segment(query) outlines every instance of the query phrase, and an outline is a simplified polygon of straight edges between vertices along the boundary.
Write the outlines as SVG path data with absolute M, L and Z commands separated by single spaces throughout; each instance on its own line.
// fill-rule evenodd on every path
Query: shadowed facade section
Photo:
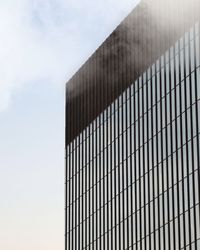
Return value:
M 140 3 L 88 60 L 66 85 L 66 141 L 67 145 L 71 141 L 121 93 L 132 83 L 154 62 L 169 48 L 173 45 L 178 38 L 196 22 L 199 20 L 200 1 L 196 0 L 189 1 L 187 0 L 167 0 L 145 0 Z

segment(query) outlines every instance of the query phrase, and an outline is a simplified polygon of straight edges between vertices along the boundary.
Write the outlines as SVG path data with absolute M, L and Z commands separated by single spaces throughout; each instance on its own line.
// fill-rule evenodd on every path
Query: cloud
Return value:
M 0 78 L 0 111 L 6 110 L 10 103 L 13 95 L 27 84 L 37 82 L 48 82 L 52 84 L 64 84 L 81 65 L 93 51 L 97 48 L 113 29 L 131 10 L 139 0 L 126 0 L 122 1 L 118 0 L 84 0 L 20 0 L 16 1 L 8 0 L 0 1 Z

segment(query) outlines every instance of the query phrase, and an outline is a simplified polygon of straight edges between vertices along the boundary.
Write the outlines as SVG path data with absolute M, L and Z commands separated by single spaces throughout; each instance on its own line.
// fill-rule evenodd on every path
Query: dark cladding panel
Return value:
M 150 0 L 141 2 L 133 11 L 118 27 L 111 35 L 67 84 L 66 86 L 67 98 L 67 102 L 77 115 L 79 117 L 83 115 L 86 116 L 81 123 L 77 123 L 74 115 L 74 120 L 70 119 L 69 123 L 74 123 L 69 132 L 68 128 L 71 126 L 67 126 L 67 142 L 69 142 L 90 122 L 119 95 L 119 91 L 123 91 L 128 86 L 150 65 L 182 35 L 187 29 L 192 26 L 199 17 L 199 0 L 194 0 L 190 1 L 186 0 Z M 112 89 L 112 94 L 104 96 L 103 105 L 100 105 L 100 93 L 105 91 L 106 88 L 110 94 Z M 88 114 L 89 106 L 94 105 L 97 100 L 94 112 Z M 87 97 L 88 102 L 78 102 L 81 96 Z M 96 65 L 96 71 L 90 70 L 94 61 Z M 104 79 L 109 70 L 109 75 L 106 82 Z

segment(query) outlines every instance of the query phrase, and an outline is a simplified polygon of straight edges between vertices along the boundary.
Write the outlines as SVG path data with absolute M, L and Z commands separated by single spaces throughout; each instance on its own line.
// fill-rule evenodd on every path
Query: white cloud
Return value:
M 9 105 L 11 98 L 15 91 L 30 83 L 41 81 L 49 81 L 49 83 L 59 83 L 63 84 L 80 66 L 121 20 L 128 14 L 139 0 L 103 0 L 31 0 L 22 0 L 14 1 L 10 0 L 0 1 L 0 78 L 0 111 L 5 110 Z

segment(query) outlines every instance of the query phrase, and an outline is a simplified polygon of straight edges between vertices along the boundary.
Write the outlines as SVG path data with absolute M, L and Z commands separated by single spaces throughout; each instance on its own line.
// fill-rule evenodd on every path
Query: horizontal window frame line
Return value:
M 166 191 L 171 191 L 172 189 L 172 187 L 168 188 L 164 191 L 164 193 L 161 193 L 157 196 L 156 196 L 152 199 L 146 203 L 138 209 L 131 213 L 132 214 L 134 215 L 135 214 L 147 206 L 151 205 L 149 204 L 153 202 L 154 202 L 154 201 L 162 196 L 164 196 L 164 194 L 168 192 Z M 120 194 L 116 195 L 113 199 L 108 201 L 107 203 L 103 205 L 92 214 L 91 214 L 86 218 L 79 223 L 78 225 L 80 225 L 84 222 L 88 220 L 92 215 L 97 214 L 97 212 L 101 211 L 105 206 L 108 206 L 109 202 L 112 202 L 110 201 L 114 200 L 123 192 L 120 192 Z M 178 185 L 177 184 L 184 182 L 185 179 L 187 179 L 187 175 L 186 177 L 173 185 L 174 187 Z M 197 168 L 194 172 L 194 173 L 192 173 L 188 176 L 193 176 L 191 175 L 196 173 L 195 172 L 198 172 Z M 199 201 L 196 201 L 198 202 L 194 205 L 198 205 L 199 203 Z M 124 190 L 124 191 L 128 190 L 128 188 Z M 131 187 L 130 185 L 129 187 Z
M 154 231 L 144 237 L 139 241 L 135 242 L 134 245 L 138 244 L 139 243 L 145 239 L 143 238 L 146 238 L 153 234 L 154 234 L 162 228 L 166 227 L 168 225 L 175 220 L 179 218 L 178 217 L 177 215 L 173 220 L 171 220 L 164 224 L 159 228 L 158 228 Z M 121 221 L 121 222 L 108 231 L 103 233 L 102 235 L 95 239 L 95 241 L 99 240 L 100 238 L 105 237 L 106 233 L 107 234 L 114 229 L 124 221 Z M 189 210 L 194 209 L 195 206 L 192 207 L 184 212 L 180 214 L 180 216 L 185 215 L 185 213 L 189 212 Z M 84 248 L 82 249 L 85 249 L 91 245 L 92 244 L 94 244 L 94 242 L 90 242 L 90 244 L 89 244 Z M 128 216 L 125 220 L 126 220 L 132 216 Z M 171 229 L 168 229 L 168 233 L 170 230 Z M 199 205 L 198 203 L 196 206 Z M 192 243 L 195 241 L 190 242 Z M 183 250 L 185 248 L 184 246 Z
M 194 103 L 194 104 L 185 111 L 179 116 L 172 121 L 172 123 L 169 123 L 168 122 L 167 127 L 165 127 L 158 131 L 158 133 L 157 133 L 150 138 L 143 144 L 135 150 L 134 149 L 134 153 L 130 152 L 130 154 L 128 154 L 128 158 L 136 153 L 140 150 L 144 148 L 147 144 L 151 143 L 151 141 L 157 137 L 158 137 L 159 133 L 160 135 L 162 131 L 167 130 L 168 126 L 171 125 L 170 128 L 175 121 L 175 124 L 177 119 L 182 117 L 186 112 L 186 111 L 190 111 L 190 108 L 192 108 L 194 105 L 196 108 L 196 103 Z M 68 182 L 74 177 L 78 174 L 83 170 L 89 166 L 92 162 L 97 161 L 97 157 L 99 157 L 100 158 L 103 153 L 105 149 L 106 151 L 108 147 L 105 147 L 104 150 L 101 151 L 100 154 L 97 155 L 93 158 L 85 165 L 77 172 L 72 175 L 67 181 Z M 198 133 L 198 129 L 196 129 L 196 134 L 188 140 L 188 142 L 193 138 L 195 138 L 196 137 Z M 124 160 L 123 158 L 122 162 L 121 160 L 117 166 L 121 164 Z M 112 143 L 108 145 L 109 146 L 113 145 L 112 144 Z M 200 103 L 200 98 L 197 103 L 197 105 L 199 101 Z M 126 132 L 122 134 L 122 135 L 126 134 Z M 112 170 L 115 168 L 111 168 Z M 182 144 L 185 145 L 185 144 L 186 143 Z M 174 150 L 173 153 L 175 152 Z M 199 133 L 200 135 L 200 132 Z
M 173 156 L 174 153 L 175 155 L 177 150 L 178 151 L 191 142 L 192 142 L 192 137 L 188 142 L 186 142 L 180 147 L 174 150 L 172 156 L 171 154 L 162 160 L 157 163 L 156 165 L 149 169 L 149 171 L 144 172 L 144 174 L 136 179 L 136 182 L 140 179 L 144 177 L 147 174 L 153 170 L 153 168 L 157 168 L 159 165 L 167 160 L 167 158 L 169 158 Z M 104 175 L 104 177 L 103 177 L 97 182 L 93 186 L 86 190 L 86 192 L 83 192 L 83 195 L 85 195 L 87 193 L 103 180 L 106 176 L 107 177 L 109 176 L 107 175 L 108 174 Z M 109 175 L 110 174 L 114 171 L 117 171 L 114 169 L 112 169 L 112 171 L 108 173 Z M 197 139 L 197 135 L 193 137 L 193 141 L 195 139 Z M 81 196 L 78 196 L 80 197 L 75 199 L 78 199 L 83 196 L 81 194 Z M 118 166 L 117 164 L 116 169 L 119 168 L 119 164 Z M 135 184 L 135 180 L 132 184 L 132 185 Z M 131 154 L 128 158 L 132 157 L 132 156 Z M 68 186 L 69 184 L 69 180 L 67 184 Z M 74 203 L 77 200 L 73 200 Z M 128 160 L 129 159 L 125 160 L 128 161 Z M 72 203 L 69 204 L 72 205 Z M 199 134 L 200 136 L 200 133 Z

